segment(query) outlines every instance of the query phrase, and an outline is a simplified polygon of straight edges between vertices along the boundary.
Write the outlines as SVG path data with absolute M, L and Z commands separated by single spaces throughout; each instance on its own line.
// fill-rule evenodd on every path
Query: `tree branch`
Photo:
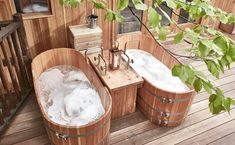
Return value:
M 182 57 L 194 60 L 195 60 L 199 61 L 198 60 L 196 57 L 192 56 L 188 56 L 177 54 L 167 49 L 161 44 L 159 43 L 153 34 L 149 29 L 141 20 L 135 13 L 131 8 L 129 5 L 128 7 L 131 12 L 138 20 L 141 24 L 143 27 L 144 25 L 144 27 L 155 41 L 158 45 L 159 45 L 166 51 L 171 54 L 175 56 Z

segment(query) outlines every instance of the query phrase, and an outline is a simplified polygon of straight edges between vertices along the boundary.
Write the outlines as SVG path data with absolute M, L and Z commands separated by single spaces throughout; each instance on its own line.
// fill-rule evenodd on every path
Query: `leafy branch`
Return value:
M 149 6 L 142 2 L 142 0 L 132 0 L 136 10 L 147 11 L 148 16 L 149 28 L 146 23 L 145 25 L 129 6 L 129 0 L 117 0 L 117 9 L 116 11 L 109 9 L 105 1 L 101 0 L 91 0 L 95 8 L 106 10 L 105 20 L 123 22 L 125 18 L 121 15 L 121 11 L 124 11 L 127 7 L 149 33 L 155 41 L 158 44 L 169 53 L 172 55 L 190 59 L 203 61 L 206 64 L 209 71 L 214 77 L 219 78 L 219 74 L 224 73 L 224 69 L 230 69 L 230 65 L 235 61 L 235 44 L 231 39 L 219 31 L 194 22 L 202 18 L 209 18 L 215 21 L 219 21 L 226 24 L 226 23 L 230 24 L 235 23 L 235 15 L 227 13 L 218 8 L 213 7 L 210 3 L 210 0 L 189 0 L 191 1 L 183 0 L 153 0 L 153 6 Z M 213 114 L 217 114 L 224 110 L 229 112 L 231 105 L 235 105 L 235 100 L 225 97 L 223 91 L 218 88 L 211 80 L 207 79 L 203 73 L 198 71 L 190 65 L 185 65 L 182 64 L 174 66 L 172 70 L 172 74 L 179 77 L 185 83 L 193 86 L 197 92 L 201 91 L 204 88 L 209 95 L 209 106 L 210 110 Z M 176 34 L 174 38 L 174 43 L 179 43 L 186 39 L 192 44 L 192 48 L 187 49 L 193 56 L 186 56 L 177 54 L 163 47 L 158 41 L 153 33 L 151 33 L 150 28 L 158 33 L 157 38 L 161 40 L 166 40 L 167 36 L 168 28 L 161 25 L 162 16 L 156 11 L 157 8 L 163 13 L 165 17 L 181 31 Z M 165 11 L 161 9 L 160 5 L 165 3 L 168 9 L 174 14 L 196 25 L 193 29 L 181 29 L 176 22 L 169 17 Z M 71 5 L 75 7 L 84 0 L 60 0 L 61 4 Z M 190 21 L 186 18 L 178 14 L 173 10 L 182 9 L 188 13 L 191 19 Z

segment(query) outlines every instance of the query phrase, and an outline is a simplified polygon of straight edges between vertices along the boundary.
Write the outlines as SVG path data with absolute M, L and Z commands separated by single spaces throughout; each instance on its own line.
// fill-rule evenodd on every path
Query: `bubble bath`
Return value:
M 134 60 L 134 63 L 129 65 L 141 76 L 154 86 L 166 91 L 180 93 L 189 91 L 189 89 L 179 78 L 172 76 L 171 71 L 171 70 L 160 61 L 153 56 L 149 53 L 141 50 L 134 49 L 130 49 L 126 51 L 126 53 L 130 58 Z
M 44 111 L 47 113 L 49 119 L 50 119 L 56 123 L 64 125 L 73 126 L 79 126 L 87 124 L 96 120 L 100 118 L 105 112 L 104 108 L 101 102 L 99 95 L 94 88 L 90 83 L 86 76 L 81 70 L 71 66 L 57 66 L 47 70 L 40 75 L 39 82 L 39 93 Z

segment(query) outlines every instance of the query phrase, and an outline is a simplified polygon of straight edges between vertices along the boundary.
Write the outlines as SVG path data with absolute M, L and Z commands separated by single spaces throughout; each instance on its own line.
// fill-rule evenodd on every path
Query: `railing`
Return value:
M 25 99 L 27 95 L 28 95 L 32 88 L 31 78 L 29 65 L 26 64 L 30 62 L 30 59 L 27 54 L 27 45 L 25 39 L 24 32 L 21 23 L 12 21 L 7 21 L 5 22 L 0 22 L 0 49 L 1 47 L 0 54 L 0 135 L 6 126 L 9 122 Z

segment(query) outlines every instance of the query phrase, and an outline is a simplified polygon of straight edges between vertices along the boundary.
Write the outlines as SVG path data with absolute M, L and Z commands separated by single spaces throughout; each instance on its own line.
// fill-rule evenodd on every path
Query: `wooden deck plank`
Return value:
M 3 137 L 0 141 L 0 145 L 9 145 L 25 141 L 25 140 L 29 140 L 30 139 L 41 135 L 45 135 L 46 133 L 46 131 L 44 127 L 40 126 L 36 127 L 38 128 L 33 128 L 19 132 L 9 135 Z
M 234 145 L 235 136 L 235 132 L 232 133 L 219 139 L 214 141 L 214 142 L 209 143 L 208 145 Z M 234 124 L 233 125 L 234 127 Z
M 36 128 L 40 126 L 43 126 L 43 122 L 42 118 L 36 118 L 38 119 L 34 119 L 30 120 L 15 124 L 12 124 L 10 128 L 6 130 L 4 134 L 3 133 L 2 137 L 12 134 L 27 130 L 32 128 Z
M 199 123 L 202 121 L 212 117 L 216 117 L 218 116 L 213 116 L 209 113 L 208 106 L 208 100 L 205 100 L 205 102 L 202 107 L 202 104 L 200 107 L 201 110 L 197 112 L 189 115 L 186 120 L 183 124 L 177 127 L 173 128 L 164 128 L 156 126 L 153 126 L 153 128 L 151 130 L 143 132 L 137 134 L 135 131 L 135 128 L 139 128 L 139 126 L 138 124 L 129 128 L 126 128 L 123 130 L 116 131 L 115 133 L 111 133 L 111 144 L 118 144 L 122 145 L 134 144 L 144 144 L 151 141 L 158 139 L 163 136 L 165 135 L 166 136 L 172 133 L 172 132 L 176 132 L 181 130 L 186 127 L 189 127 L 194 124 Z M 227 93 L 226 95 L 232 97 L 235 92 L 235 90 L 232 91 Z M 198 104 L 196 103 L 197 104 L 193 104 L 192 108 L 194 108 L 194 105 Z M 149 124 L 153 124 L 148 121 L 145 122 L 148 122 Z M 129 130 L 128 132 L 124 130 Z
M 47 135 L 41 135 L 43 136 L 39 136 L 25 141 L 14 144 L 15 145 L 42 145 L 49 144 L 49 140 Z
M 217 127 L 202 133 L 198 135 L 183 141 L 177 144 L 178 145 L 183 145 L 194 144 L 198 144 L 200 141 L 200 144 L 206 144 L 210 143 L 210 142 L 221 138 L 222 137 L 223 137 L 232 133 L 235 132 L 235 120 L 232 120 L 228 122 Z
M 125 116 L 119 119 L 113 120 L 111 123 L 111 127 L 110 131 L 111 133 L 127 127 L 140 123 L 147 120 L 145 116 L 138 110 L 136 112 Z
M 158 139 L 153 141 L 149 143 L 146 144 L 149 145 L 154 145 L 159 144 L 170 145 L 178 143 L 186 139 L 190 138 L 194 136 L 202 133 L 212 128 L 214 128 L 220 125 L 230 121 L 234 119 L 235 119 L 235 109 L 231 110 L 231 116 L 230 116 L 226 113 L 224 113 L 220 114 L 215 117 L 212 117 L 199 123 L 193 125 L 189 127 L 183 129 L 171 134 Z

